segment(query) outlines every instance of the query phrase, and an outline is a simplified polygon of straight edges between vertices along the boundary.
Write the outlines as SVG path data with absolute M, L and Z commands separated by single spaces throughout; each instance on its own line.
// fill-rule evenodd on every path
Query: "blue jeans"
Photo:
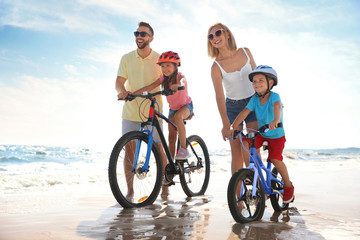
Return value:
M 238 115 L 247 105 L 251 98 L 250 96 L 249 98 L 238 100 L 234 100 L 227 98 L 226 99 L 226 105 L 227 115 L 230 122 L 230 124 L 232 124 Z M 254 111 L 253 111 L 245 118 L 245 122 L 247 123 L 257 121 L 257 119 Z M 243 125 L 243 123 L 239 124 L 242 125 Z
M 193 105 L 191 101 L 190 103 L 183 106 L 187 107 L 190 111 L 190 115 L 187 117 L 190 117 L 193 113 Z M 178 110 L 175 110 L 169 109 L 169 113 L 168 117 L 169 119 L 173 117 L 174 117 L 174 116 Z

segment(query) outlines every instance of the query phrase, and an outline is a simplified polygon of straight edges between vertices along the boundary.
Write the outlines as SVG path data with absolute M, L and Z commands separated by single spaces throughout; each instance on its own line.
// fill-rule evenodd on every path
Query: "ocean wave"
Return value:
M 28 163 L 31 162 L 26 159 L 17 157 L 1 157 L 0 160 L 0 164 L 23 164 Z
M 0 145 L 0 192 L 13 191 L 17 191 L 34 188 L 47 188 L 60 185 L 69 185 L 102 181 L 107 181 L 107 170 L 109 158 L 111 150 L 98 150 L 93 148 L 83 147 L 59 147 L 37 146 L 9 145 Z M 344 149 L 314 150 L 315 149 L 286 149 L 283 153 L 284 157 L 294 164 L 297 161 L 309 161 L 326 163 L 356 164 L 360 163 L 360 148 L 348 148 Z M 210 151 L 211 172 L 217 172 L 231 171 L 231 153 L 230 149 L 221 149 Z M 264 160 L 267 156 L 267 152 L 261 151 Z
M 306 149 L 286 150 L 283 153 L 284 157 L 295 160 L 318 161 L 336 161 L 349 160 L 360 161 L 360 149 L 358 148 L 347 148 L 343 149 L 323 149 L 315 150 L 311 149 L 311 150 Z
M 83 162 L 89 162 L 96 161 L 99 155 L 104 154 L 96 151 L 90 151 L 90 148 L 76 147 L 67 147 L 45 146 L 19 145 L 0 145 L 0 164 L 18 164 L 36 162 L 54 162 L 58 163 L 67 164 L 78 161 Z
M 107 164 L 91 163 L 93 164 L 85 163 L 74 163 L 66 165 L 57 163 L 31 163 L 24 165 L 15 165 L 3 167 L 4 170 L 0 176 L 0 192 L 12 192 L 35 188 L 47 188 L 59 185 L 72 185 L 97 182 L 103 181 L 107 181 Z

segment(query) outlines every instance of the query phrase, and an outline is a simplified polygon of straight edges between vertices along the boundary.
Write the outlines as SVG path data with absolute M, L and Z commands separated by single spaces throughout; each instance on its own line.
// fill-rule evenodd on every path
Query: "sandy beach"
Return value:
M 269 201 L 264 215 L 261 221 L 245 224 L 239 224 L 234 221 L 228 209 L 226 197 L 226 192 L 230 174 L 227 170 L 212 172 L 209 187 L 205 196 L 187 199 L 179 183 L 171 187 L 169 199 L 164 201 L 159 197 L 153 205 L 138 209 L 123 209 L 115 200 L 106 181 L 69 186 L 58 185 L 48 190 L 36 191 L 25 191 L 0 195 L 0 240 L 16 240 L 29 239 L 33 240 L 56 239 L 212 239 L 360 239 L 360 204 L 358 200 L 360 196 L 359 175 L 360 165 L 350 166 L 334 163 L 333 165 L 308 163 L 302 160 L 301 165 L 295 161 L 289 160 L 287 164 L 295 186 L 296 198 L 289 211 L 281 213 L 274 212 Z

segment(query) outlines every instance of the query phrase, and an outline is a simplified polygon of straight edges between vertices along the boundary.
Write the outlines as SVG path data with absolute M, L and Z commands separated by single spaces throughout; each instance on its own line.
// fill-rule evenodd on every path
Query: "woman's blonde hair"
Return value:
M 217 28 L 225 30 L 224 31 L 225 37 L 228 41 L 227 40 L 227 45 L 230 50 L 236 50 L 237 48 L 236 42 L 234 37 L 232 33 L 229 28 L 225 25 L 221 23 L 217 23 L 215 24 L 209 28 L 208 33 L 209 36 L 210 32 L 213 28 Z M 215 58 L 218 56 L 219 52 L 219 50 L 213 46 L 208 38 L 207 37 L 208 54 L 211 58 Z

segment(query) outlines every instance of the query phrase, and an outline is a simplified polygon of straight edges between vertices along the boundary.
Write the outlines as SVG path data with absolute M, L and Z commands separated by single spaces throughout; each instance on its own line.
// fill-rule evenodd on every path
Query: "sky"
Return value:
M 130 0 L 46 0 L 0 0 L 0 144 L 73 145 L 91 145 L 111 148 L 121 135 L 121 115 L 122 103 L 116 100 L 115 81 L 121 56 L 136 49 L 134 34 L 139 21 L 150 22 L 155 32 L 151 48 L 160 53 L 170 50 L 180 53 L 182 64 L 179 70 L 187 77 L 189 93 L 193 100 L 195 116 L 187 125 L 188 135 L 195 134 L 202 136 L 211 150 L 229 146 L 221 137 L 221 122 L 216 103 L 210 72 L 213 61 L 207 54 L 207 30 L 212 25 L 220 21 L 228 26 L 234 34 L 238 47 L 249 47 L 257 65 L 271 65 L 278 72 L 279 84 L 274 89 L 281 97 L 284 107 L 284 125 L 288 149 L 305 148 L 310 149 L 360 147 L 360 67 L 360 2 L 356 0 L 297 1 L 287 0 L 230 0 L 170 1 L 148 0 L 139 2 Z M 169 108 L 164 101 L 165 114 Z

